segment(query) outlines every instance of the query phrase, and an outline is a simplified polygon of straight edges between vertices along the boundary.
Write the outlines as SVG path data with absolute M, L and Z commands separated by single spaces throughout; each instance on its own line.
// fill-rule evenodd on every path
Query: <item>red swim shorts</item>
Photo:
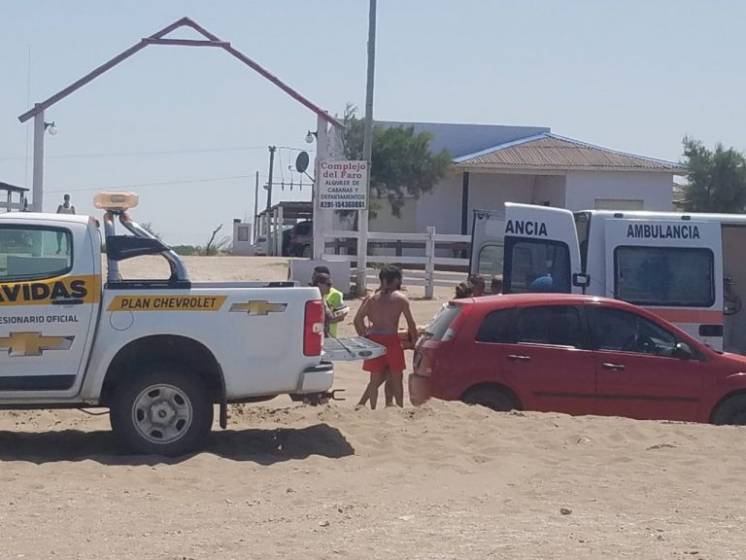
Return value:
M 379 335 L 373 334 L 367 335 L 367 338 L 386 347 L 386 354 L 377 358 L 366 360 L 363 363 L 363 370 L 370 372 L 379 372 L 387 368 L 392 373 L 403 373 L 406 368 L 404 353 L 398 333 L 393 334 Z

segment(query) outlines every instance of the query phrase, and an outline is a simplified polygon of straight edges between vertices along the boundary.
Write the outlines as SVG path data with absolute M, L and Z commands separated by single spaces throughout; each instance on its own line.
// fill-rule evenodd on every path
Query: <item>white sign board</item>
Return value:
M 368 165 L 366 161 L 322 161 L 320 164 L 319 195 L 320 208 L 336 210 L 363 210 L 367 208 Z

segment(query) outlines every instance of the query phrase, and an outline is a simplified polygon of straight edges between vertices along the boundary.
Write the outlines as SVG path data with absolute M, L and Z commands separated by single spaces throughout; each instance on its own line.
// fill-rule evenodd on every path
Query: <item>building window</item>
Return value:
M 239 242 L 248 242 L 249 240 L 249 227 L 244 225 L 238 226 L 238 230 L 237 237 Z

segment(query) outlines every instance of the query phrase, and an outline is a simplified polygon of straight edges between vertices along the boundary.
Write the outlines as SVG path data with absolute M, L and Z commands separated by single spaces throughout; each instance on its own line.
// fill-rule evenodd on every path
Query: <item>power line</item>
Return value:
M 258 150 L 266 150 L 266 146 L 239 146 L 235 147 L 210 148 L 192 149 L 149 150 L 145 151 L 119 152 L 77 153 L 50 155 L 46 157 L 50 159 L 87 159 L 125 157 L 134 157 L 164 155 L 173 155 L 228 152 Z M 299 152 L 306 151 L 310 153 L 314 153 L 314 151 L 288 146 L 279 146 L 280 149 L 295 151 Z M 9 160 L 22 160 L 27 158 L 27 156 L 1 156 L 0 161 Z
M 167 181 L 146 183 L 123 184 L 117 185 L 99 185 L 92 187 L 86 187 L 48 190 L 45 192 L 54 193 L 84 192 L 87 191 L 106 190 L 164 186 L 183 184 L 227 181 L 243 179 L 253 177 L 249 175 L 235 175 L 237 176 L 218 177 L 194 179 L 171 180 Z
M 156 182 L 138 183 L 111 185 L 99 185 L 88 187 L 60 188 L 47 190 L 44 192 L 53 193 L 60 193 L 81 192 L 105 190 L 126 189 L 148 187 L 157 187 L 184 184 L 189 184 L 230 181 L 239 180 L 254 177 L 257 175 L 233 175 L 235 176 L 212 177 L 188 179 L 176 179 Z M 266 180 L 270 179 L 268 175 L 258 174 L 259 178 Z M 277 181 L 273 181 L 273 185 L 279 185 Z

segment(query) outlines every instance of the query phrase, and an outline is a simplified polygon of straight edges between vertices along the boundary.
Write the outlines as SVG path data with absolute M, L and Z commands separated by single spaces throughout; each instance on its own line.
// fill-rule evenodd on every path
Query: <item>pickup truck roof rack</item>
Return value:
M 125 259 L 146 254 L 160 254 L 167 260 L 171 272 L 168 282 L 168 287 L 172 287 L 186 284 L 191 285 L 187 270 L 181 258 L 170 248 L 164 244 L 144 228 L 132 220 L 124 210 L 112 210 L 106 210 L 104 217 L 104 226 L 107 248 L 107 285 L 115 286 L 122 283 L 118 262 Z M 129 231 L 134 235 L 134 239 L 148 239 L 152 242 L 148 244 L 127 241 L 127 237 L 116 235 L 116 218 Z M 111 242 L 113 252 L 109 254 L 108 247 Z M 147 282 L 152 288 L 152 282 Z

